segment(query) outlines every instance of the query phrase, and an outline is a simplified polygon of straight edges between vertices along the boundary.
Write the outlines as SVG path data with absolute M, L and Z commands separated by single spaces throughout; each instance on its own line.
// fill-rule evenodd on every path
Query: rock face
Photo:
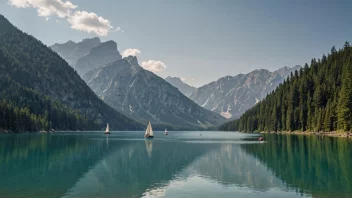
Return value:
M 91 70 L 99 67 L 106 64 L 114 61 L 119 60 L 122 58 L 118 50 L 117 51 L 117 46 L 116 42 L 112 41 L 107 41 L 91 49 L 89 53 L 79 58 L 76 63 L 74 67 L 77 71 L 79 75 L 83 75 L 87 72 Z
M 247 74 L 240 74 L 236 76 L 228 76 L 221 78 L 214 82 L 212 82 L 197 89 L 197 90 L 189 97 L 199 105 L 207 109 L 218 113 L 226 118 L 233 119 L 240 117 L 245 111 L 252 107 L 269 93 L 275 89 L 291 72 L 301 68 L 299 65 L 292 68 L 285 67 L 273 72 L 263 69 L 254 71 Z
M 91 89 L 104 101 L 115 109 L 143 122 L 150 121 L 155 124 L 163 124 L 175 126 L 179 128 L 205 128 L 215 126 L 224 121 L 220 115 L 202 108 L 185 96 L 177 89 L 164 80 L 153 73 L 144 69 L 138 65 L 137 57 L 130 56 L 125 58 L 108 64 L 102 67 L 94 69 L 86 73 L 83 78 Z
M 101 44 L 100 38 L 96 37 L 89 39 L 85 39 L 80 42 L 76 43 L 72 41 L 68 41 L 68 42 L 63 44 L 59 44 L 57 43 L 49 47 L 52 49 L 56 52 L 63 58 L 72 66 L 74 66 L 79 58 L 85 55 L 90 52 L 91 49 Z
M 180 78 L 176 77 L 172 77 L 168 76 L 168 77 L 164 79 L 171 84 L 171 85 L 175 87 L 182 93 L 186 96 L 188 97 L 195 91 L 196 91 L 197 88 L 191 86 L 183 82 Z
M 90 39 L 85 39 L 78 43 L 76 43 L 69 41 L 63 44 L 54 44 L 51 48 L 59 54 L 63 58 L 77 71 L 80 76 L 84 75 L 87 71 L 91 70 L 111 62 L 118 60 L 122 58 L 117 48 L 117 44 L 113 41 L 109 41 L 101 43 L 100 38 L 94 38 Z
M 122 129 L 142 129 L 140 124 L 113 109 L 98 98 L 68 63 L 58 55 L 39 41 L 33 37 L 24 33 L 16 28 L 0 14 L 0 58 L 0 74 L 4 76 L 14 84 L 19 87 L 25 87 L 25 89 L 34 92 L 42 97 L 67 106 L 75 110 L 88 117 L 101 123 L 101 127 L 105 127 L 107 122 L 110 124 L 111 128 L 115 130 Z M 26 103 L 19 103 L 30 108 L 35 105 L 41 108 L 31 110 L 36 111 L 49 108 L 43 104 L 39 104 L 35 98 L 30 98 L 26 94 L 16 93 L 16 90 L 12 90 L 8 87 L 4 87 L 1 91 L 8 93 L 14 92 L 22 97 L 22 101 L 26 101 Z

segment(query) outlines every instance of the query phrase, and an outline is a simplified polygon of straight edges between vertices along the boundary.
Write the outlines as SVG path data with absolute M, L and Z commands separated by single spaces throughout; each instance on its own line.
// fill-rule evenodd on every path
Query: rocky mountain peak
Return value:
M 240 74 L 236 76 L 229 76 L 223 77 L 216 81 L 203 86 L 197 89 L 190 97 L 194 102 L 207 109 L 218 113 L 227 118 L 237 118 L 248 109 L 252 107 L 280 84 L 292 72 L 301 67 L 299 65 L 291 68 L 285 67 L 273 72 L 263 69 L 258 69 L 246 74 Z
M 127 56 L 129 57 L 125 57 L 124 60 L 128 61 L 131 65 L 135 66 L 139 66 L 137 57 L 135 56 Z
M 99 38 L 97 37 L 93 37 L 95 38 L 90 38 L 84 39 L 81 41 L 77 43 L 72 41 L 71 40 L 65 43 L 61 44 L 57 43 L 51 46 L 49 47 L 56 52 L 64 59 L 73 67 L 76 63 L 77 60 L 81 57 L 85 55 L 95 47 L 99 45 L 101 42 Z
M 279 69 L 273 72 L 273 73 L 278 74 L 282 76 L 287 75 L 291 73 L 291 71 L 294 72 L 296 70 L 298 70 L 302 67 L 299 65 L 297 65 L 291 68 L 286 66 Z
M 189 97 L 195 90 L 196 92 L 196 88 L 189 85 L 181 80 L 181 78 L 177 77 L 173 77 L 169 76 L 165 78 L 165 82 L 166 81 L 171 84 L 171 85 L 175 87 L 182 93 L 186 96 Z
M 0 57 L 1 64 L 0 71 L 0 95 L 9 98 L 2 98 L 17 104 L 19 108 L 26 107 L 38 118 L 45 120 L 46 123 L 51 122 L 56 129 L 67 130 L 84 129 L 93 129 L 100 130 L 107 123 L 116 130 L 135 129 L 139 124 L 114 110 L 98 98 L 68 63 L 41 42 L 29 35 L 12 26 L 8 21 L 2 20 L 0 14 Z M 11 30 L 11 34 L 2 34 Z M 51 116 L 43 116 L 49 112 Z M 50 128 L 43 126 L 44 130 Z M 6 94 L 13 92 L 17 94 Z M 12 52 L 10 53 L 1 53 L 3 52 Z M 67 52 L 73 49 L 69 49 Z
M 87 38 L 82 40 L 81 43 L 101 43 L 101 41 L 99 37 L 94 37 L 92 38 Z
M 180 79 L 182 78 L 177 77 L 173 77 L 169 76 L 164 79 L 167 81 L 173 81 L 178 83 L 182 83 L 184 82 Z
M 95 47 L 91 49 L 89 53 L 79 58 L 76 63 L 74 67 L 81 76 L 82 76 L 87 72 L 91 70 L 102 66 L 108 63 L 113 62 L 117 60 L 121 60 L 123 58 L 122 57 L 117 49 L 117 43 L 111 40 L 110 41 L 104 42 Z
M 112 107 L 125 114 L 142 122 L 146 122 L 149 120 L 153 123 L 170 127 L 171 125 L 183 128 L 205 128 L 216 125 L 224 120 L 221 116 L 202 108 L 188 98 L 168 82 L 151 72 L 144 69 L 138 65 L 137 57 L 129 56 L 117 61 L 112 62 L 101 67 L 92 70 L 86 73 L 82 78 L 100 98 Z
M 103 50 L 104 51 L 106 50 L 117 51 L 117 43 L 114 41 L 111 40 L 109 41 L 104 42 L 97 46 L 91 49 L 92 53 L 94 51 L 99 51 Z

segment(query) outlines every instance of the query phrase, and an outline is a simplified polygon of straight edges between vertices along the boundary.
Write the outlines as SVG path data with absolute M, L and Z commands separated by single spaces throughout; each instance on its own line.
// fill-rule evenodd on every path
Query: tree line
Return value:
M 45 95 L 39 93 L 32 89 L 24 87 L 13 81 L 10 76 L 0 75 L 0 87 L 6 88 L 0 90 L 0 130 L 16 132 L 27 131 L 48 131 L 52 129 L 65 130 L 79 130 L 98 129 L 102 123 L 98 120 L 91 120 L 85 116 L 80 114 L 77 110 L 74 110 L 63 104 L 58 101 L 56 101 Z
M 352 127 L 352 64 L 351 60 L 352 54 L 352 50 L 349 43 L 345 42 L 343 48 L 338 50 L 333 46 L 328 56 L 324 55 L 319 59 L 312 58 L 310 66 L 306 63 L 304 67 L 293 73 L 272 92 L 268 94 L 266 98 L 247 111 L 238 119 L 234 121 L 226 123 L 219 127 L 219 130 L 225 130 L 251 132 L 258 131 L 294 131 L 298 130 L 303 131 L 351 131 Z

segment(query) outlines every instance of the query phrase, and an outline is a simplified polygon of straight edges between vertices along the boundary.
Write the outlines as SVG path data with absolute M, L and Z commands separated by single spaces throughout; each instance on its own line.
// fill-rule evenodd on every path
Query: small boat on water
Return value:
M 164 135 L 168 135 L 168 132 L 166 128 L 164 134 Z
M 259 141 L 263 141 L 265 139 L 263 137 L 259 137 L 258 139 Z
M 150 121 L 149 122 L 144 136 L 146 138 L 153 138 L 153 131 Z
M 107 122 L 106 132 L 105 130 L 104 134 L 110 134 L 109 128 L 109 124 Z

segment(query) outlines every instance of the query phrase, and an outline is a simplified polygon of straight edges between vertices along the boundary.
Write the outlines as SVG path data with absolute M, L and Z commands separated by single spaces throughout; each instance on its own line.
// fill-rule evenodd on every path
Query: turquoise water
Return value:
M 99 132 L 84 132 L 41 134 L 0 134 L 0 197 L 13 198 L 22 198 L 62 197 L 66 198 L 115 197 L 168 197 L 173 198 L 180 197 L 200 197 L 204 198 L 241 197 L 351 197 L 352 188 L 352 141 L 345 139 L 340 139 L 294 136 L 267 135 L 264 144 L 256 141 L 258 135 L 247 135 L 239 133 L 219 132 L 174 132 L 170 131 L 168 136 L 164 136 L 162 132 L 156 132 L 154 140 L 145 140 L 142 132 L 114 132 L 110 135 L 104 135 Z

